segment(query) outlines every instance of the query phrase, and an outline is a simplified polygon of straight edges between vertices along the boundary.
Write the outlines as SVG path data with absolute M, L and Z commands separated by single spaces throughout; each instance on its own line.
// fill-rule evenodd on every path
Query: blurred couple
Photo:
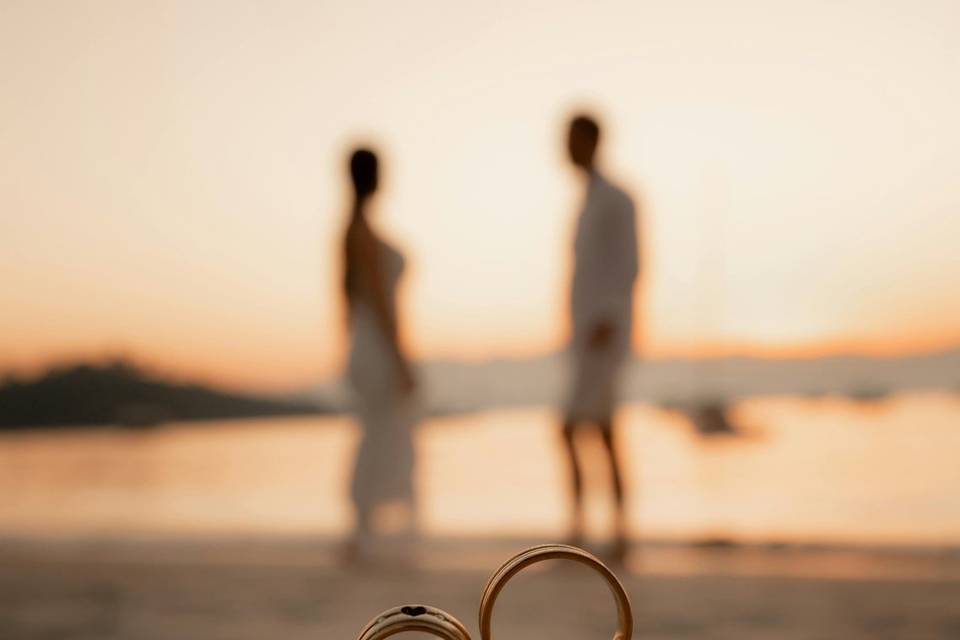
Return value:
M 595 118 L 579 114 L 570 121 L 567 136 L 568 157 L 584 179 L 585 195 L 576 224 L 573 279 L 570 294 L 571 337 L 569 347 L 572 368 L 560 429 L 569 467 L 572 511 L 570 541 L 578 545 L 583 539 L 583 497 L 581 463 L 576 444 L 577 433 L 593 428 L 601 435 L 615 503 L 613 556 L 622 557 L 627 547 L 624 486 L 613 422 L 620 371 L 630 352 L 634 285 L 638 271 L 637 224 L 634 204 L 629 195 L 606 179 L 596 167 L 602 129 Z M 363 554 L 372 539 L 374 515 L 382 507 L 395 502 L 405 508 L 410 523 L 416 523 L 415 493 L 413 489 L 414 452 L 412 434 L 419 417 L 415 378 L 408 354 L 402 346 L 396 292 L 404 267 L 404 257 L 369 223 L 369 204 L 378 187 L 379 163 L 373 151 L 359 148 L 350 156 L 349 169 L 354 196 L 348 226 L 343 240 L 344 284 L 350 332 L 348 375 L 354 394 L 356 415 L 362 428 L 362 437 L 356 456 L 350 493 L 355 507 L 355 530 L 346 552 L 351 558 Z

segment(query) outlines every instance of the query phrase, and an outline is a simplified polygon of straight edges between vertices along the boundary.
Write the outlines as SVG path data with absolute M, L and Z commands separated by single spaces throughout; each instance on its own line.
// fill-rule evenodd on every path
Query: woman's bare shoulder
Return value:
M 345 237 L 345 245 L 348 253 L 357 255 L 358 259 L 362 260 L 369 259 L 376 254 L 379 243 L 376 233 L 371 229 L 369 225 L 362 221 L 352 221 L 348 227 Z
M 367 224 L 361 220 L 353 219 L 348 225 L 344 237 L 346 243 L 350 245 L 369 242 L 373 237 L 372 231 Z

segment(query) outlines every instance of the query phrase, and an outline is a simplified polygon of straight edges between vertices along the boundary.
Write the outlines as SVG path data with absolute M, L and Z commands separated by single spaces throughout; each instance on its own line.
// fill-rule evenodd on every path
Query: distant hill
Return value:
M 773 359 L 749 357 L 726 357 L 702 359 L 643 359 L 636 356 L 628 363 L 622 386 L 622 397 L 627 401 L 683 406 L 707 400 L 725 402 L 740 398 L 770 395 L 816 395 L 835 394 L 868 400 L 907 390 L 931 390 L 960 391 L 960 348 L 945 351 L 890 357 L 843 355 L 814 358 Z M 460 413 L 507 406 L 554 405 L 561 399 L 568 369 L 563 354 L 551 354 L 527 359 L 495 359 L 471 362 L 448 360 L 425 361 L 417 364 L 430 413 Z M 347 395 L 340 380 L 331 379 L 309 390 L 306 395 L 345 407 Z
M 9 379 L 0 383 L 0 428 L 10 429 L 43 426 L 59 426 L 119 424 L 129 426 L 146 426 L 168 421 L 323 413 L 323 406 L 315 402 L 251 396 L 221 391 L 196 384 L 186 384 L 162 380 L 126 362 L 118 361 L 107 364 L 74 364 L 55 368 L 34 379 L 25 380 Z

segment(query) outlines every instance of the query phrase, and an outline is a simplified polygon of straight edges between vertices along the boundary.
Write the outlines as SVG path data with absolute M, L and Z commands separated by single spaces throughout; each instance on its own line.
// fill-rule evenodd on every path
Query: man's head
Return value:
M 353 186 L 358 200 L 362 200 L 370 196 L 376 191 L 378 184 L 378 159 L 374 152 L 365 148 L 359 148 L 354 151 L 350 158 L 350 173 Z
M 585 170 L 593 169 L 595 155 L 600 141 L 600 128 L 596 120 L 589 115 L 578 114 L 570 122 L 568 134 L 567 147 L 571 161 L 577 166 Z

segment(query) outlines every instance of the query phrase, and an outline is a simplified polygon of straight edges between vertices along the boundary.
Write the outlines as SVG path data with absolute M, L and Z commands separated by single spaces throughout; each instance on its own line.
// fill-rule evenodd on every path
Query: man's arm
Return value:
M 604 348 L 611 342 L 617 330 L 625 330 L 617 325 L 617 321 L 624 311 L 624 307 L 632 304 L 632 291 L 638 271 L 638 253 L 635 209 L 632 202 L 626 198 L 621 202 L 613 202 L 603 211 L 601 221 L 601 232 L 598 236 L 600 246 L 595 247 L 601 257 L 602 271 L 598 284 L 597 320 L 590 334 L 590 344 L 592 348 Z

